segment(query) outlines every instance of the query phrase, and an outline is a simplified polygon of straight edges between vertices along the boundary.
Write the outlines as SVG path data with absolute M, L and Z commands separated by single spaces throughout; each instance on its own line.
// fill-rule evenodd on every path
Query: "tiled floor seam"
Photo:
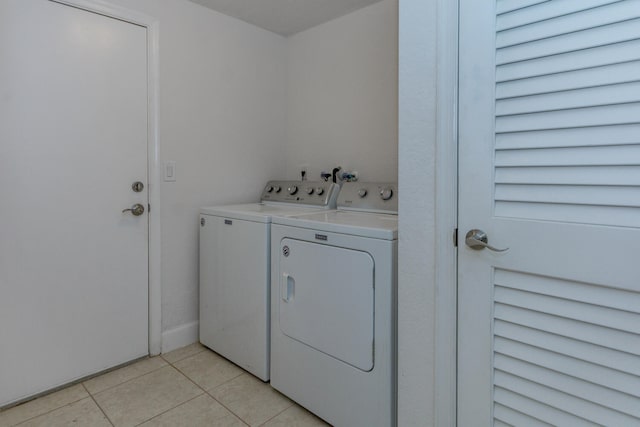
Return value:
M 115 427 L 114 423 L 112 421 L 108 416 L 104 410 L 94 397 L 89 391 L 83 383 L 82 385 L 83 387 L 87 392 L 89 396 L 93 401 L 111 425 L 111 426 Z
M 202 348 L 201 350 L 195 353 L 189 354 L 179 359 L 175 360 L 171 362 L 165 358 L 165 354 L 160 354 L 159 357 L 161 357 L 167 363 L 172 365 L 178 362 L 186 359 L 190 357 L 195 356 L 205 351 L 206 349 L 207 348 Z
M 240 421 L 250 427 L 250 424 L 243 419 L 235 412 L 228 407 L 222 402 L 215 398 L 209 391 L 205 389 L 194 381 L 185 373 L 171 363 L 167 362 L 171 366 L 188 379 L 192 383 L 202 390 L 207 395 L 226 409 L 239 419 Z M 240 374 L 232 378 L 217 385 L 214 389 L 219 387 L 247 373 L 242 371 Z M 178 361 L 174 362 L 177 363 Z
M 230 408 L 222 402 L 214 397 L 209 391 L 205 391 L 206 394 L 230 412 L 235 416 L 244 424 L 248 426 L 250 426 L 250 424 L 242 418 L 241 419 L 240 415 L 235 412 Z
M 185 404 L 206 394 L 207 393 L 203 391 L 203 393 L 201 393 L 179 404 L 160 413 L 155 415 L 150 418 L 143 421 L 135 425 L 135 427 L 139 426 L 156 418 L 159 417 L 164 414 Z
M 203 387 L 190 378 L 188 374 L 184 372 L 179 368 L 172 363 L 166 362 L 184 376 L 191 382 L 194 384 L 206 393 L 209 394 L 207 390 Z M 249 373 L 241 368 L 241 372 L 237 375 L 215 386 L 214 388 L 217 388 L 237 378 L 242 375 L 247 374 Z M 174 362 L 177 363 L 178 361 Z
M 127 380 L 100 390 L 94 393 L 90 392 L 83 383 L 81 383 L 85 389 L 92 397 L 101 393 L 122 385 L 137 379 L 153 373 L 163 368 L 172 365 L 167 362 L 167 364 L 156 368 L 152 370 L 131 378 Z
M 39 414 L 24 420 L 23 420 L 16 424 L 11 424 L 11 427 L 16 427 L 34 419 L 51 413 L 64 407 L 69 406 L 78 402 L 85 399 L 91 396 L 85 396 L 81 398 L 57 407 L 45 412 Z M 24 405 L 32 401 L 28 401 L 23 403 Z M 43 397 L 48 395 L 44 395 L 40 397 Z M 32 399 L 35 400 L 37 399 Z
M 260 424 L 258 427 L 264 426 L 265 425 L 272 420 L 277 417 L 284 412 L 288 410 L 296 404 L 296 403 L 289 399 L 291 403 L 291 405 L 290 405 L 279 412 L 272 417 Z

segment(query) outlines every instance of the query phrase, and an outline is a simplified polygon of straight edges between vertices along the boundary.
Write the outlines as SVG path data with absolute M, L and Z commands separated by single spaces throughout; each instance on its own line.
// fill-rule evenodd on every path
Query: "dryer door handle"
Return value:
M 281 284 L 281 297 L 283 301 L 288 303 L 293 300 L 295 292 L 295 279 L 287 273 L 283 273 Z

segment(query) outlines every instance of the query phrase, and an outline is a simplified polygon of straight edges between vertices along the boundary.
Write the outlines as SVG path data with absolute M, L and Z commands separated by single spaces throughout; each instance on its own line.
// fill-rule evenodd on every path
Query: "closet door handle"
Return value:
M 287 273 L 283 273 L 283 279 L 281 283 L 281 297 L 283 301 L 288 303 L 293 300 L 295 292 L 295 282 L 294 278 Z

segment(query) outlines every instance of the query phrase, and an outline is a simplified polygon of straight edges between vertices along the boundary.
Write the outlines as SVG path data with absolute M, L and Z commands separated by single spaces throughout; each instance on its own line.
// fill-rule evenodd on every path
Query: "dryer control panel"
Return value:
M 355 182 L 344 182 L 338 198 L 337 205 L 339 209 L 352 210 L 393 214 L 397 214 L 398 210 L 398 188 L 397 183 L 370 183 L 357 181 Z
M 337 184 L 329 182 L 319 181 L 269 181 L 262 191 L 261 202 L 267 202 L 288 203 L 300 205 L 306 205 L 318 207 L 325 207 L 329 209 L 335 209 L 338 195 L 340 188 Z

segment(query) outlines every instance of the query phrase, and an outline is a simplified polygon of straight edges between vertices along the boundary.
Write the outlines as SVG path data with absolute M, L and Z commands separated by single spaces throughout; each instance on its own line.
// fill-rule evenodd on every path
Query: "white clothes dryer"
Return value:
M 270 227 L 273 216 L 316 212 L 335 208 L 339 187 L 335 184 L 327 182 L 295 181 L 270 181 L 263 190 L 260 203 L 254 203 L 200 208 L 200 342 L 264 381 L 269 380 L 270 294 Z
M 392 426 L 396 425 L 396 344 L 397 186 L 393 184 L 359 183 L 344 183 L 339 195 L 337 211 L 310 213 L 274 218 L 271 231 L 272 261 L 271 292 L 272 325 L 271 330 L 271 385 L 278 390 L 333 425 L 353 427 Z

